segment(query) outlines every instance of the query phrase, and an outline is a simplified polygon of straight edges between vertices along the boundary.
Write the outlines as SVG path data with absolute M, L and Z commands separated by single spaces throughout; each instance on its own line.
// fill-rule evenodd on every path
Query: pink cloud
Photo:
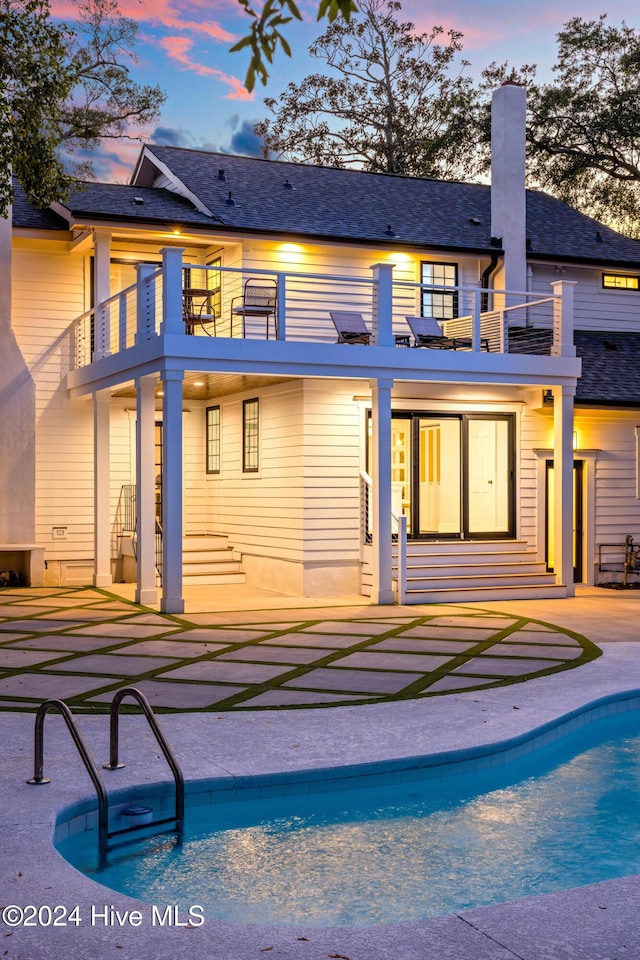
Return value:
M 119 6 L 123 14 L 139 23 L 198 33 L 208 36 L 216 41 L 231 44 L 238 39 L 237 35 L 229 31 L 216 20 L 211 20 L 206 17 L 211 8 L 210 0 L 192 0 L 188 5 L 179 0 L 155 0 L 151 3 L 146 4 L 136 0 L 120 0 Z M 69 20 L 77 19 L 79 9 L 72 0 L 51 0 L 51 10 L 54 17 Z M 197 19 L 192 19 L 193 14 L 202 11 L 204 17 Z M 229 7 L 237 11 L 238 7 L 235 1 Z M 191 16 L 187 18 L 184 8 L 187 8 Z
M 190 53 L 194 43 L 189 37 L 169 36 L 160 39 L 159 45 L 173 61 L 177 63 L 183 68 L 202 76 L 210 76 L 228 85 L 230 89 L 224 98 L 238 100 L 254 100 L 254 95 L 249 93 L 239 79 L 216 68 L 197 63 L 191 58 Z

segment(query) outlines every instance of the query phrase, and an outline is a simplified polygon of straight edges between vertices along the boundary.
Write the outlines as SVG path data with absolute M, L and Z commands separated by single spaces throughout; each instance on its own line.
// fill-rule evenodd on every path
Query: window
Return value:
M 634 290 L 636 291 L 640 289 L 640 276 L 636 275 L 614 274 L 603 274 L 602 281 L 603 287 L 609 289 Z
M 221 470 L 221 415 L 220 406 L 206 407 L 206 474 L 219 474 Z
M 259 400 L 256 398 L 243 401 L 243 472 L 257 472 L 259 468 Z
M 421 315 L 425 317 L 433 317 L 439 320 L 445 320 L 454 318 L 458 316 L 458 293 L 456 289 L 451 291 L 423 289 L 421 295 Z M 458 265 L 454 263 L 421 262 L 421 283 L 429 286 L 438 288 L 457 287 L 458 283 Z

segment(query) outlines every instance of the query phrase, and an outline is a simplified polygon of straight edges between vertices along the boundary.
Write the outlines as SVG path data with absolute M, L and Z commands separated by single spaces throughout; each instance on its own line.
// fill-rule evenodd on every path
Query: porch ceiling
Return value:
M 183 398 L 187 400 L 208 400 L 249 390 L 255 390 L 291 380 L 296 378 L 277 376 L 262 376 L 235 374 L 186 372 L 183 383 Z M 136 398 L 135 384 L 131 382 L 112 392 L 112 397 L 131 398 Z

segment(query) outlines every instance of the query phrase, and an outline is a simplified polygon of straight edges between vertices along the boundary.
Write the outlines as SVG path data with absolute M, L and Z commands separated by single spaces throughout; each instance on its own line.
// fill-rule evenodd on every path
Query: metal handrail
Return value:
M 34 785 L 50 783 L 50 778 L 43 777 L 44 753 L 44 719 L 47 713 L 56 709 L 64 719 L 86 769 L 94 785 L 98 798 L 98 817 L 99 853 L 101 862 L 106 854 L 108 835 L 108 795 L 98 769 L 82 736 L 71 711 L 65 703 L 58 699 L 53 699 L 44 702 L 39 708 L 36 715 L 34 735 L 34 776 L 25 782 Z
M 117 692 L 111 704 L 110 713 L 110 758 L 108 763 L 103 764 L 103 768 L 113 770 L 122 768 L 126 764 L 119 762 L 119 709 L 122 701 L 126 696 L 131 696 L 139 703 L 159 745 L 170 767 L 174 777 L 176 791 L 175 804 L 175 817 L 154 821 L 154 825 L 162 824 L 175 820 L 180 830 L 184 820 L 185 791 L 183 774 L 146 697 L 137 689 L 133 687 L 122 688 Z M 109 834 L 113 836 L 128 832 L 136 828 L 128 828 Z

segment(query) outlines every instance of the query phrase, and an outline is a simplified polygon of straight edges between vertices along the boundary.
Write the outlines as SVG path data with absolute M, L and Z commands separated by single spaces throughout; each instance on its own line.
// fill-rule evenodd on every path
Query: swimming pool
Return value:
M 238 922 L 325 925 L 375 924 L 432 917 L 473 907 L 636 873 L 640 862 L 640 711 L 634 711 L 595 721 L 546 746 L 501 765 L 499 755 L 489 767 L 479 770 L 476 757 L 443 769 L 425 764 L 412 770 L 368 769 L 362 775 L 324 783 L 299 780 L 274 796 L 241 800 L 259 791 L 240 789 L 232 801 L 221 800 L 189 810 L 183 844 L 168 838 L 150 840 L 112 853 L 107 868 L 97 871 L 95 852 L 88 851 L 86 833 L 59 843 L 59 850 L 79 869 L 109 887 L 153 903 L 175 902 L 203 904 L 207 916 Z

